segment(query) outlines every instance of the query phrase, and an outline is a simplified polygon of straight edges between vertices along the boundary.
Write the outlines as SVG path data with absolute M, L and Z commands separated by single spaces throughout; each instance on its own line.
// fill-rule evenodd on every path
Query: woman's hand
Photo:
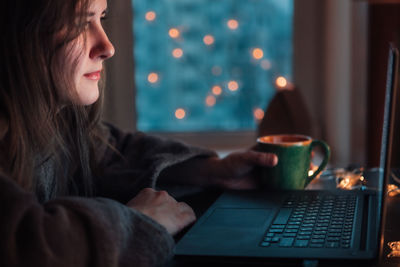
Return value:
M 255 189 L 259 183 L 257 183 L 255 172 L 255 167 L 272 167 L 277 164 L 278 158 L 275 154 L 259 152 L 252 150 L 236 152 L 230 154 L 224 158 L 212 157 L 200 157 L 191 159 L 179 164 L 173 165 L 162 172 L 158 181 L 161 181 L 172 184 L 181 184 L 203 186 L 203 187 L 212 186 L 216 186 L 228 189 Z
M 146 188 L 141 190 L 138 195 L 127 203 L 128 206 L 137 210 L 150 217 L 157 222 L 165 227 L 171 235 L 175 235 L 185 227 L 196 220 L 196 217 L 194 212 L 190 206 L 183 202 L 178 202 L 165 191 L 156 191 L 150 188 Z
M 275 166 L 278 162 L 278 158 L 275 154 L 259 152 L 251 150 L 243 152 L 235 152 L 222 159 L 217 159 L 216 165 L 218 170 L 218 174 L 216 177 L 216 184 L 224 188 L 231 189 L 256 189 L 258 184 L 254 175 L 254 171 L 256 166 L 265 167 L 271 167 Z

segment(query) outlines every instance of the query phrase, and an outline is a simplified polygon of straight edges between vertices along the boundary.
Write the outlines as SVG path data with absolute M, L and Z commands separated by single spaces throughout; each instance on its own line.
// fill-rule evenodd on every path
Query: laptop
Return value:
M 386 182 L 389 176 L 389 171 L 394 118 L 395 100 L 397 85 L 399 51 L 391 44 L 389 54 L 386 87 L 385 106 L 381 144 L 380 165 L 379 169 L 364 174 L 368 184 L 360 190 L 341 190 L 334 188 L 330 190 L 298 190 L 278 192 L 254 191 L 226 191 L 220 196 L 177 243 L 175 254 L 178 261 L 236 263 L 278 263 L 295 261 L 304 264 L 304 260 L 323 262 L 359 260 L 369 261 L 376 259 L 382 248 L 386 190 Z

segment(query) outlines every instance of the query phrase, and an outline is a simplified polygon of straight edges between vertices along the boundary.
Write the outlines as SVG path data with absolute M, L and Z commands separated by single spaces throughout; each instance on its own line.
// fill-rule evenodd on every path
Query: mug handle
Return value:
M 306 186 L 325 168 L 329 161 L 330 157 L 330 149 L 328 145 L 324 141 L 318 140 L 313 140 L 311 144 L 311 150 L 312 152 L 313 148 L 318 146 L 322 148 L 323 150 L 324 157 L 323 160 L 316 171 L 311 175 L 308 175 L 305 187 Z

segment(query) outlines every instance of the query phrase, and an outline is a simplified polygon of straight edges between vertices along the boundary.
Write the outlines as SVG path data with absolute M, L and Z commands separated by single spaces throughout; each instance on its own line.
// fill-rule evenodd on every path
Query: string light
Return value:
M 181 119 L 185 118 L 186 114 L 186 111 L 182 108 L 178 108 L 177 110 L 176 108 L 175 115 L 175 116 L 177 119 Z
M 216 98 L 212 95 L 208 95 L 210 96 L 207 96 L 205 101 L 206 105 L 210 107 L 215 105 L 216 103 Z
M 313 175 L 318 168 L 318 166 L 312 166 L 308 172 L 308 175 L 311 176 Z
M 228 20 L 227 24 L 228 28 L 232 30 L 236 30 L 239 26 L 239 25 L 238 21 L 234 19 L 229 19 L 231 20 Z
M 178 38 L 180 35 L 180 31 L 176 28 L 171 28 L 169 31 L 169 36 L 174 39 Z
M 153 84 L 158 82 L 159 78 L 158 74 L 154 72 L 150 73 L 149 73 L 147 78 L 148 82 L 153 83 Z
M 262 49 L 258 48 L 254 48 L 252 51 L 252 55 L 254 59 L 258 60 L 262 58 L 263 58 L 264 54 Z
M 400 241 L 396 241 L 392 242 L 388 242 L 388 245 L 391 250 L 391 251 L 387 256 L 388 258 L 395 257 L 400 257 Z
M 205 35 L 203 39 L 203 42 L 207 45 L 212 45 L 214 42 L 214 37 L 211 35 Z
M 277 78 L 276 81 L 276 85 L 278 88 L 282 88 L 286 87 L 288 83 L 286 79 L 287 78 L 285 78 L 282 76 L 281 76 Z
M 264 118 L 264 113 L 263 109 L 259 108 L 255 108 L 257 109 L 254 109 L 253 114 L 256 120 L 260 121 L 261 120 Z
M 388 194 L 388 196 L 392 197 L 397 195 L 400 194 L 400 189 L 398 188 L 399 187 L 393 184 L 388 184 L 387 188 Z
M 181 48 L 177 48 L 173 50 L 172 53 L 173 57 L 177 58 L 181 58 L 183 55 L 183 50 Z
M 337 188 L 339 188 L 345 190 L 352 190 L 358 188 L 362 188 L 364 185 L 365 179 L 363 175 L 364 168 L 360 168 L 349 171 L 342 169 L 337 169 L 335 172 L 336 182 Z
M 145 19 L 148 21 L 154 21 L 156 18 L 156 13 L 153 11 L 148 11 L 145 15 Z
M 212 87 L 212 93 L 215 95 L 220 95 L 222 92 L 222 88 L 220 86 L 216 85 Z
M 236 81 L 229 81 L 228 84 L 228 89 L 231 91 L 237 91 L 239 88 L 238 82 Z

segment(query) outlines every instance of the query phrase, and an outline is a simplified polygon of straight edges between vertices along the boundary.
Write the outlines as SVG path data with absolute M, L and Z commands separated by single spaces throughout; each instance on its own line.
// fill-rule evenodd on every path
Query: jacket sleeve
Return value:
M 106 148 L 100 161 L 101 170 L 99 175 L 95 178 L 96 190 L 96 194 L 104 197 L 108 197 L 119 201 L 125 203 L 137 194 L 142 189 L 146 187 L 155 188 L 158 177 L 162 170 L 168 167 L 182 162 L 195 157 L 205 157 L 216 156 L 215 152 L 201 148 L 187 145 L 177 141 L 169 140 L 154 136 L 147 135 L 141 132 L 131 133 L 125 133 L 110 125 L 105 125 L 110 146 Z
M 90 198 L 69 197 L 55 199 L 44 204 L 40 204 L 33 194 L 29 193 L 22 189 L 12 180 L 0 174 L 0 266 L 38 266 L 42 267 L 53 266 L 100 266 L 156 266 L 165 262 L 172 254 L 174 242 L 172 238 L 163 227 L 148 217 L 113 200 L 102 198 Z

